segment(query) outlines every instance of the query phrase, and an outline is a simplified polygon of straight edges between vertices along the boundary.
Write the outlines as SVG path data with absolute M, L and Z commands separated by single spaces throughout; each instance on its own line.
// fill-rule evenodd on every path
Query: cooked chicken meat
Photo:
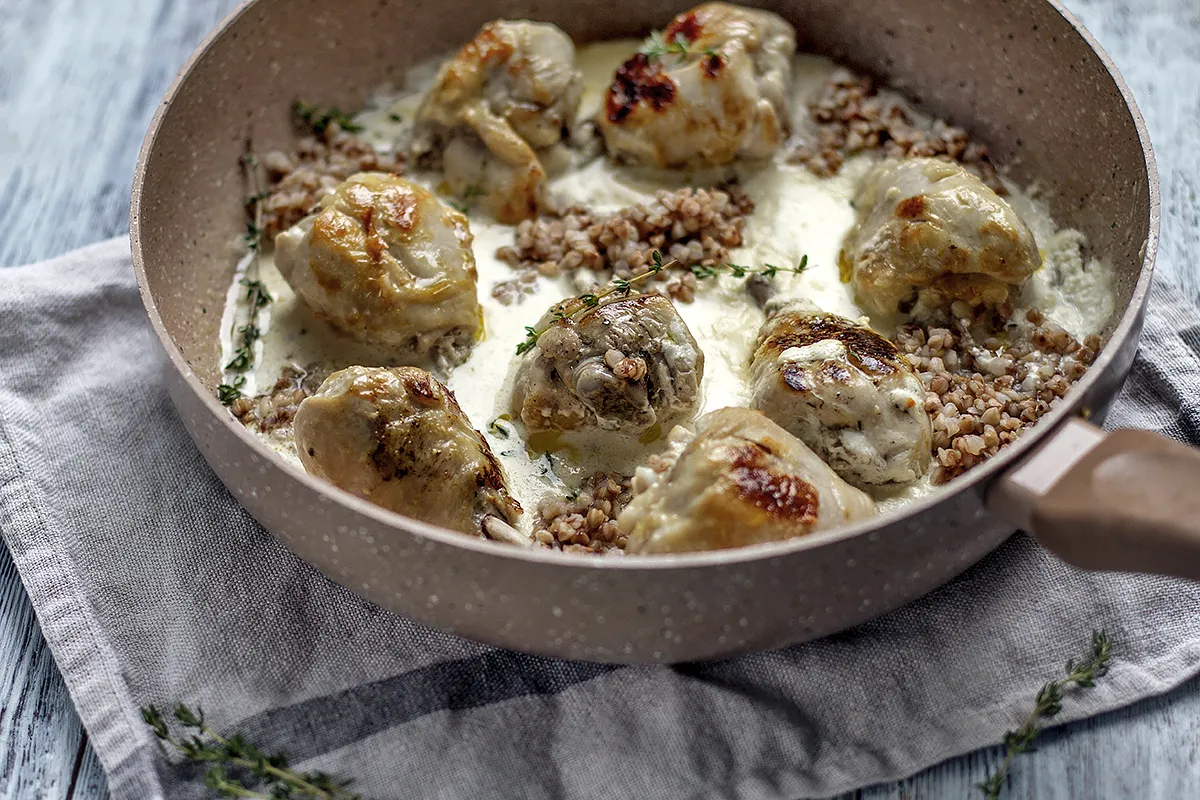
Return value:
M 509 494 L 504 473 L 482 435 L 473 428 L 451 392 L 426 371 L 412 367 L 383 368 L 351 367 L 329 375 L 317 392 L 302 402 L 293 422 L 299 455 L 307 471 L 373 503 L 425 522 L 478 536 L 490 529 L 489 518 L 498 518 L 506 529 L 522 512 L 520 504 Z
M 791 81 L 791 61 L 796 48 L 795 29 L 774 13 L 717 2 L 703 4 L 675 18 L 659 38 L 655 36 L 617 71 L 597 121 L 609 151 L 621 161 L 672 169 L 691 169 L 728 164 L 739 158 L 756 159 L 769 158 L 789 133 L 788 99 Z
M 530 431 L 601 429 L 637 435 L 656 425 L 662 426 L 695 413 L 699 403 L 704 357 L 689 329 L 669 299 L 655 293 L 619 298 L 573 316 L 570 312 L 578 301 L 570 300 L 551 309 L 537 325 L 541 333 L 534 348 L 525 355 L 515 379 L 512 400 L 512 412 Z
M 922 382 L 892 343 L 865 326 L 835 315 L 820 313 L 805 302 L 771 302 L 768 306 L 768 318 L 761 329 L 751 367 L 752 405 L 815 451 L 842 478 L 855 485 L 913 481 L 926 473 L 930 465 L 932 431 Z
M 461 363 L 482 333 L 482 311 L 476 295 L 477 276 L 467 219 L 420 186 L 388 173 L 360 173 L 349 178 L 321 201 L 321 210 L 276 237 L 276 264 L 285 279 L 317 316 L 354 338 L 389 350 L 396 360 L 443 365 Z
M 440 153 L 443 170 L 451 191 L 458 196 L 478 196 L 498 221 L 511 224 L 535 215 L 545 199 L 547 168 L 562 159 L 554 151 L 569 137 L 582 93 L 581 74 L 575 69 L 575 50 L 571 39 L 555 25 L 518 20 L 489 22 L 441 70 L 417 114 L 419 150 Z
M 873 311 L 885 314 L 908 310 L 919 301 L 934 307 L 958 299 L 977 306 L 1001 306 L 1008 298 L 1011 289 L 1018 286 L 1040 266 L 1041 260 L 1034 235 L 1011 207 L 979 179 L 959 165 L 931 158 L 883 162 L 868 175 L 855 198 L 857 219 L 838 257 L 843 280 L 852 281 L 863 303 Z
M 679 426 L 671 433 L 671 449 L 658 459 L 658 471 L 643 466 L 633 480 L 637 494 L 618 518 L 618 525 L 628 535 L 627 553 L 641 554 L 724 549 L 795 537 L 875 515 L 873 499 L 843 481 L 800 441 L 755 410 L 726 407 L 700 417 L 693 433 Z

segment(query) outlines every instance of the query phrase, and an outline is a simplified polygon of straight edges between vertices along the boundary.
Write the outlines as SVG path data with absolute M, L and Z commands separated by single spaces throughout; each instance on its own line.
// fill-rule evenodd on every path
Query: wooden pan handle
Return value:
M 1122 429 L 1109 433 L 1081 420 L 1072 420 L 1026 460 L 1000 478 L 986 497 L 989 509 L 1033 534 L 1046 547 L 1067 562 L 1086 569 L 1152 573 L 1200 580 L 1200 451 L 1147 431 Z

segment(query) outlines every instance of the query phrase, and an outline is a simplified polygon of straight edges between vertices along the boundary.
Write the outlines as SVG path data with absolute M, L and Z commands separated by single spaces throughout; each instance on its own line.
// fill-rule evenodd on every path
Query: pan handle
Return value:
M 1085 569 L 1163 574 L 1200 581 L 1200 451 L 1148 431 L 1123 429 L 1108 433 L 1082 420 L 1072 420 L 1052 435 L 1051 440 L 1004 475 L 991 487 L 986 499 L 988 509 L 1034 535 L 1047 548 L 1067 562 Z

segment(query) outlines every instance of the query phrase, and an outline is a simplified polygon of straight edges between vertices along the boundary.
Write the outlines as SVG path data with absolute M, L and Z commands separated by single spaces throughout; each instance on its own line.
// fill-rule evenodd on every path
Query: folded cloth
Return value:
M 1066 658 L 1085 652 L 1092 628 L 1107 629 L 1117 642 L 1114 667 L 1097 687 L 1072 697 L 1056 721 L 1080 718 L 1170 689 L 1197 672 L 1200 657 L 1200 585 L 1153 577 L 1087 573 L 1065 566 L 1020 534 L 958 580 L 897 612 L 825 640 L 733 660 L 668 667 L 616 667 L 549 660 L 490 648 L 440 633 L 382 610 L 323 577 L 256 525 L 207 468 L 174 413 L 160 377 L 162 364 L 135 288 L 126 239 L 119 238 L 39 265 L 0 270 L 0 526 L 116 798 L 207 797 L 200 769 L 170 761 L 138 714 L 143 704 L 202 706 L 215 729 L 241 732 L 262 747 L 287 751 L 296 766 L 352 776 L 364 797 L 683 798 L 789 798 L 827 794 L 912 773 L 942 759 L 994 742 L 1024 718 L 1041 683 L 1060 674 Z M 1143 346 L 1129 383 L 1108 417 L 1110 424 L 1154 429 L 1184 441 L 1200 442 L 1200 313 L 1160 283 L 1153 292 Z

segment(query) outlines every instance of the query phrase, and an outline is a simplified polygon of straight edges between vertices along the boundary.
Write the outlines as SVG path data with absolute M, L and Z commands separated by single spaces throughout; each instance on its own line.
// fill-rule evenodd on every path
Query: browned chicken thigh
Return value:
M 554 307 L 538 325 L 543 331 L 534 348 L 524 356 L 515 380 L 512 401 L 513 414 L 531 431 L 602 429 L 637 435 L 656 425 L 665 425 L 695 413 L 699 405 L 704 356 L 688 328 L 669 299 L 649 293 L 609 301 L 576 316 L 557 318 L 564 305 Z
M 844 479 L 855 485 L 913 481 L 926 473 L 930 465 L 932 430 L 925 404 L 925 389 L 920 379 L 892 343 L 864 325 L 836 315 L 822 313 L 803 301 L 769 303 L 768 318 L 761 329 L 751 367 L 752 405 L 809 446 Z
M 883 162 L 867 176 L 854 201 L 858 219 L 846 239 L 838 260 L 843 279 L 852 283 L 866 308 L 886 315 L 907 310 L 919 301 L 934 306 L 961 299 L 974 306 L 1000 306 L 1042 263 L 1033 233 L 1008 204 L 978 178 L 959 165 L 933 158 Z
M 506 224 L 534 216 L 545 201 L 548 162 L 556 162 L 554 150 L 568 140 L 582 93 L 581 75 L 575 67 L 575 50 L 571 39 L 555 25 L 519 20 L 490 22 L 443 67 L 417 113 L 417 151 L 438 155 L 450 191 L 461 197 L 478 196 L 495 219 Z
M 758 412 L 743 408 L 725 408 L 700 416 L 693 431 L 678 426 L 671 434 L 671 450 L 656 459 L 657 470 L 643 467 L 634 478 L 635 497 L 618 518 L 619 527 L 628 535 L 627 553 L 641 554 L 723 549 L 791 538 L 875 515 L 874 500 L 846 483 L 800 441 Z
M 617 71 L 597 121 L 610 153 L 623 162 L 673 169 L 691 169 L 728 164 L 740 158 L 761 159 L 770 157 L 789 134 L 788 96 L 791 84 L 791 61 L 796 49 L 795 30 L 777 14 L 716 2 L 703 4 L 675 18 L 660 36 L 653 37 Z
M 482 435 L 474 429 L 449 390 L 428 372 L 414 367 L 381 368 L 351 367 L 330 375 L 316 393 L 302 402 L 293 422 L 299 455 L 307 471 L 377 505 L 423 521 L 468 534 L 520 539 L 509 526 L 523 513 L 520 505 L 509 493 L 506 477 Z
M 461 363 L 482 333 L 482 312 L 477 296 L 477 276 L 467 219 L 420 186 L 390 173 L 361 173 L 351 177 L 322 199 L 320 210 L 276 237 L 276 264 L 282 275 L 317 316 L 355 339 L 386 349 L 396 360 L 444 365 Z

